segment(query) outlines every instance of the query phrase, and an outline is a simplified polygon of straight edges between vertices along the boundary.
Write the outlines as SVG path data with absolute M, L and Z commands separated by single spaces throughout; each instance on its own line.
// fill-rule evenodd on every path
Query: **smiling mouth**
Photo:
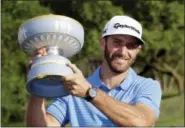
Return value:
M 127 60 L 126 60 L 122 58 L 115 58 L 113 59 L 113 63 L 117 64 L 115 63 L 120 64 L 126 63 Z
M 120 57 L 114 57 L 113 60 L 125 60 L 123 61 L 128 60 L 128 58 Z

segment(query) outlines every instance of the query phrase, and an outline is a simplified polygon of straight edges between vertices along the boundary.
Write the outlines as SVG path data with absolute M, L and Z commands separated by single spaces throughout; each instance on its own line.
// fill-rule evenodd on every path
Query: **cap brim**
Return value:
M 145 43 L 146 42 L 142 39 L 140 39 L 136 37 L 136 39 L 137 39 L 139 43 L 144 45 Z
M 119 34 L 121 33 L 113 33 L 111 34 L 107 34 L 102 36 L 102 38 L 107 36 L 116 35 L 128 35 L 134 37 L 138 40 L 139 43 L 144 45 L 145 43 L 146 42 L 142 39 L 138 38 L 139 37 L 132 35 L 134 34 L 123 33 Z

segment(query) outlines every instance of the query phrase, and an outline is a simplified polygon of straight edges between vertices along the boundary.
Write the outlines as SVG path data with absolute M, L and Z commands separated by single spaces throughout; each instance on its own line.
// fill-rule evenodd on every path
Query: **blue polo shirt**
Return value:
M 91 75 L 93 76 L 88 77 L 88 80 L 92 85 L 93 86 L 97 87 L 105 92 L 110 96 L 111 96 L 115 99 L 125 103 L 131 104 L 142 103 L 146 105 L 155 111 L 157 118 L 158 118 L 160 112 L 159 109 L 161 100 L 161 96 L 162 92 L 161 91 L 160 84 L 156 81 L 150 78 L 145 78 L 138 75 L 135 72 L 131 67 L 129 70 L 129 72 L 126 78 L 121 84 L 116 87 L 112 89 L 108 89 L 103 81 L 101 81 L 100 76 L 100 67 Z M 113 127 L 117 125 L 114 123 L 104 114 L 92 104 L 88 102 L 82 98 L 70 95 L 63 97 L 54 99 L 47 109 L 47 113 L 48 113 L 54 116 L 61 124 L 63 127 L 66 123 L 70 123 L 70 126 L 104 126 L 104 127 L 108 126 L 112 126 Z

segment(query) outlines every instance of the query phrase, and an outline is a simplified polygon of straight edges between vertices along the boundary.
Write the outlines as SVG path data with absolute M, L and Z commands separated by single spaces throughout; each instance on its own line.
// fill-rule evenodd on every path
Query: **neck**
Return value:
M 129 69 L 122 73 L 120 73 L 118 74 L 112 71 L 111 70 L 105 62 L 104 61 L 101 67 L 101 69 L 100 76 L 102 81 L 106 84 L 109 89 L 111 89 L 120 84 L 126 77 L 128 73 Z

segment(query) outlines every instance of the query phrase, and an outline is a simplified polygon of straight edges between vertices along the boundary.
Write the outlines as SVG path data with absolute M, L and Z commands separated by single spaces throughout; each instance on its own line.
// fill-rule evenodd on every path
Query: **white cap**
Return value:
M 102 36 L 103 37 L 110 35 L 115 35 L 119 34 L 130 35 L 136 37 L 140 42 L 144 44 L 145 43 L 142 38 L 142 27 L 140 23 L 134 19 L 128 16 L 114 16 L 113 18 L 108 21 L 104 28 L 104 30 Z

